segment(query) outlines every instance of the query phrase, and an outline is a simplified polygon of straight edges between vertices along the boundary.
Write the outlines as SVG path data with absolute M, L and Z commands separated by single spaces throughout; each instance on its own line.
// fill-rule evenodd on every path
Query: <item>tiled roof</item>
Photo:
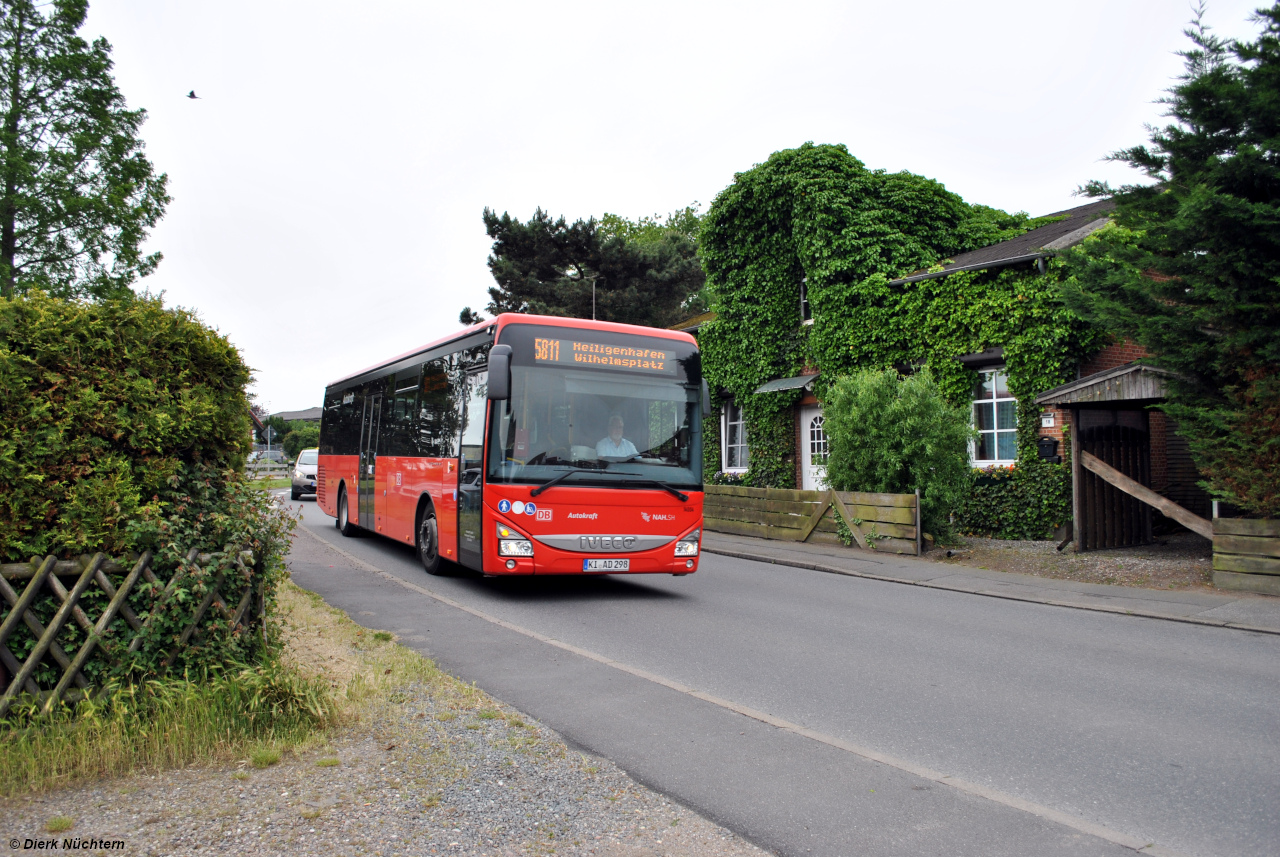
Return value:
M 297 411 L 285 411 L 270 415 L 287 421 L 305 420 L 314 421 L 320 421 L 322 414 L 322 407 L 314 407 L 308 409 Z
M 946 262 L 940 272 L 920 272 L 892 282 L 898 284 L 947 275 L 961 271 L 1000 267 L 1018 262 L 1030 261 L 1076 245 L 1093 231 L 1108 222 L 1109 215 L 1116 205 L 1113 200 L 1102 200 L 1045 216 L 1064 218 L 1008 240 L 958 255 Z

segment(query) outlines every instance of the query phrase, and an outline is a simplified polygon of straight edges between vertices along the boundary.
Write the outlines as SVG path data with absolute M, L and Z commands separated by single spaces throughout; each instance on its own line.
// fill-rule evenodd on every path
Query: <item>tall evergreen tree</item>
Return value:
M 1211 34 L 1202 22 L 1203 6 L 1186 32 L 1193 45 L 1182 53 L 1186 69 L 1163 101 L 1174 123 L 1152 130 L 1150 144 L 1123 150 L 1110 157 L 1141 170 L 1152 182 L 1113 188 L 1097 181 L 1084 188 L 1089 195 L 1115 198 L 1117 227 L 1103 230 L 1073 257 L 1074 281 L 1068 285 L 1067 300 L 1081 313 L 1118 335 L 1137 341 L 1153 355 L 1152 362 L 1175 373 L 1164 411 L 1177 420 L 1212 494 L 1261 516 L 1280 516 L 1280 7 L 1280 3 L 1254 15 L 1262 33 L 1254 42 L 1227 42 Z
M 4 0 L 0 5 L 0 295 L 7 296 L 36 287 L 66 296 L 106 297 L 129 293 L 130 284 L 151 272 L 162 258 L 159 253 L 144 255 L 139 247 L 168 204 L 165 174 L 156 175 L 138 135 L 146 111 L 129 110 L 111 75 L 110 45 L 102 38 L 89 43 L 76 34 L 87 14 L 87 0 L 54 0 L 48 4 L 24 0 Z
M 494 246 L 488 263 L 497 285 L 490 288 L 489 313 L 518 312 L 596 319 L 651 326 L 667 326 L 686 316 L 705 281 L 692 234 L 696 234 L 696 213 L 691 227 L 689 209 L 673 214 L 664 225 L 649 217 L 633 222 L 608 214 L 602 224 L 593 218 L 568 223 L 563 217 L 555 219 L 539 208 L 527 223 L 485 208 L 484 221 Z M 478 318 L 466 308 L 459 320 L 464 322 Z

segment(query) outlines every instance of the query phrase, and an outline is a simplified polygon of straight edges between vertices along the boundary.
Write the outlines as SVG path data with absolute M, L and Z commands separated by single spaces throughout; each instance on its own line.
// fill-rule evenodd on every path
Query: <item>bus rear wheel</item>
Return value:
M 335 521 L 335 525 L 342 535 L 346 537 L 354 537 L 357 533 L 357 527 L 350 522 L 347 493 L 345 489 L 340 489 L 338 501 L 337 516 Z
M 442 573 L 442 562 L 439 552 L 439 546 L 437 522 L 434 509 L 428 505 L 422 512 L 418 528 L 417 539 L 417 549 L 419 558 L 426 572 L 432 575 L 438 575 Z

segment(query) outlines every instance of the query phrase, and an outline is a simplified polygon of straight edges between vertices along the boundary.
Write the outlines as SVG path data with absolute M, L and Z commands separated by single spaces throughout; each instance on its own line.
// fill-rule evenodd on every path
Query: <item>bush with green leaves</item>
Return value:
M 0 562 L 53 553 L 64 557 L 100 551 L 118 557 L 134 547 L 125 525 L 141 516 L 145 507 L 189 467 L 210 467 L 218 471 L 239 469 L 250 446 L 250 419 L 245 389 L 251 374 L 238 351 L 221 335 L 186 310 L 165 308 L 158 297 L 91 303 L 55 299 L 40 293 L 0 300 Z
M 118 675 L 143 675 L 252 662 L 272 649 L 273 641 L 259 634 L 234 633 L 218 610 L 208 611 L 193 642 L 165 666 L 165 656 L 190 622 L 195 607 L 221 575 L 219 590 L 227 599 L 253 582 L 269 607 L 284 570 L 283 561 L 293 520 L 246 480 L 241 471 L 251 435 L 246 387 L 250 372 L 235 347 L 184 309 L 165 309 L 157 297 L 84 304 L 35 293 L 0 301 L 0 563 L 53 554 L 65 559 L 101 552 L 129 567 L 134 556 L 150 549 L 159 585 L 140 583 L 129 601 L 141 618 L 152 618 L 140 651 L 124 658 L 120 642 L 130 633 L 119 616 L 101 641 L 102 653 L 85 665 L 84 673 L 95 685 Z M 36 640 L 21 626 L 7 642 L 17 657 L 24 658 Z M 87 589 L 83 606 L 92 616 L 100 613 L 107 597 L 95 586 Z M 77 623 L 67 623 L 59 643 L 74 651 L 85 635 Z M 43 689 L 53 685 L 61 671 L 52 663 L 41 665 L 34 678 Z M 59 605 L 51 595 L 31 607 L 45 624 Z M 184 578 L 167 599 L 158 599 L 164 584 L 181 571 Z M 255 553 L 252 568 L 241 567 L 235 560 L 244 549 Z M 196 568 L 185 561 L 191 549 L 210 556 Z
M 284 435 L 281 444 L 287 456 L 291 459 L 296 459 L 301 450 L 319 446 L 319 424 L 303 421 L 295 421 L 291 425 L 290 431 Z
M 866 370 L 838 379 L 830 388 L 830 395 L 824 410 L 824 427 L 830 441 L 826 480 L 835 490 L 910 494 L 919 489 L 924 530 L 940 537 L 949 533 L 948 515 L 962 503 L 970 483 L 968 446 L 973 434 L 966 409 L 949 404 L 928 369 L 904 378 L 893 370 Z
M 962 504 L 956 510 L 957 527 L 961 532 L 1005 539 L 1048 539 L 1057 527 L 1071 520 L 1071 481 L 1069 463 L 1055 464 L 1039 458 L 1029 458 L 1009 468 L 994 468 L 975 472 L 972 487 Z

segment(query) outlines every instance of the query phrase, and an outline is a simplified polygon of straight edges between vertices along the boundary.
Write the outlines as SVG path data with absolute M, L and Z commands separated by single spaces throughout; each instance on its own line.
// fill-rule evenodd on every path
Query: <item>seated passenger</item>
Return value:
M 609 421 L 609 430 L 608 436 L 600 440 L 596 446 L 597 455 L 601 457 L 624 459 L 639 455 L 638 451 L 632 442 L 623 437 L 624 424 L 620 415 L 614 414 Z

